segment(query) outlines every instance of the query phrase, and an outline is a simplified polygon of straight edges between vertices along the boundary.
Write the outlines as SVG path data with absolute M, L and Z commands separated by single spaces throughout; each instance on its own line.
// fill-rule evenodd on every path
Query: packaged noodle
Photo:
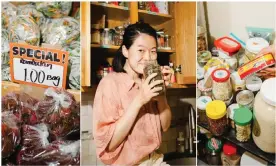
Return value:
M 8 2 L 2 2 L 1 13 L 2 25 L 2 29 L 3 27 L 7 29 L 8 29 L 10 25 L 13 21 L 13 18 L 14 20 L 17 14 L 17 10 L 16 6 L 15 6 L 12 4 Z
M 58 44 L 64 46 L 70 44 L 72 41 L 77 40 L 80 35 L 80 28 L 79 21 L 71 17 L 66 17 L 64 18 L 52 19 L 50 23 L 48 24 L 47 25 L 46 29 L 44 29 L 42 30 L 43 42 L 49 44 L 54 45 Z
M 28 44 L 36 46 L 39 46 L 40 40 L 40 31 L 39 27 L 36 23 L 32 16 L 24 16 L 20 15 L 22 16 L 17 16 L 13 23 L 11 25 L 9 35 L 10 41 L 13 42 L 25 41 Z
M 37 24 L 37 25 L 41 26 L 45 21 L 46 18 L 45 17 L 42 13 L 37 10 L 35 5 L 29 4 L 27 5 L 22 5 L 18 7 L 18 15 L 24 15 L 33 17 L 35 21 Z
M 9 36 L 8 30 L 4 29 L 0 30 L 2 31 L 1 36 L 1 55 L 2 65 L 8 65 L 9 63 L 9 43 L 8 34 Z
M 68 2 L 65 1 L 61 2 L 36 2 L 36 8 L 39 12 L 40 11 L 46 16 L 50 18 L 60 18 L 66 16 L 68 16 L 70 11 L 72 7 L 72 2 Z

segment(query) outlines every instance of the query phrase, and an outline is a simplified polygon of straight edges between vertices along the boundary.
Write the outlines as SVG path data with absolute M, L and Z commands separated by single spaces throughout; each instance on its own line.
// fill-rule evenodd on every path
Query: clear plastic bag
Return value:
M 73 96 L 68 92 L 60 89 L 48 88 L 45 92 L 45 98 L 44 100 L 39 102 L 37 109 L 37 114 L 39 118 L 43 118 L 40 120 L 48 124 L 50 128 L 51 132 L 56 138 L 56 139 L 61 138 L 67 137 L 69 134 L 75 131 L 79 131 L 80 125 L 80 107 L 79 103 L 76 102 Z
M 43 27 L 42 34 L 43 42 L 48 44 L 55 45 L 63 45 L 61 46 L 69 45 L 72 41 L 77 40 L 80 35 L 80 28 L 79 21 L 71 17 L 65 17 L 63 18 L 53 19 L 45 26 L 47 27 Z
M 10 51 L 9 42 L 9 34 L 8 30 L 4 29 L 2 29 L 1 32 L 2 32 L 1 35 L 1 62 L 2 60 L 1 64 L 4 65 L 9 65 L 9 49 Z
M 8 29 L 10 25 L 13 21 L 15 18 L 17 14 L 17 10 L 16 6 L 8 2 L 2 2 L 1 12 L 1 16 L 2 28 L 4 28 Z
M 8 112 L 2 112 L 2 122 L 1 126 L 2 136 L 2 158 L 6 158 L 10 156 L 11 154 L 15 152 L 16 147 L 19 145 L 20 141 L 20 128 L 18 119 L 12 112 L 6 111 Z
M 8 65 L 3 65 L 1 66 L 2 72 L 1 70 L 2 74 L 1 72 L 2 80 L 3 81 L 11 81 L 10 70 L 10 66 Z
M 32 16 L 37 24 L 37 25 L 41 26 L 45 21 L 46 18 L 45 17 L 42 13 L 37 10 L 35 5 L 29 4 L 27 5 L 22 5 L 18 7 L 18 15 Z
M 249 38 L 259 37 L 263 38 L 269 42 L 267 43 L 271 43 L 273 39 L 272 36 L 273 38 L 273 34 L 274 30 L 271 28 L 267 28 L 251 27 L 246 27 L 247 32 L 249 36 Z
M 34 125 L 38 123 L 38 119 L 36 113 L 37 105 L 39 101 L 36 99 L 25 93 L 21 93 L 20 96 L 21 115 L 21 117 L 22 124 Z
M 16 116 L 19 121 L 21 120 L 21 112 L 20 107 L 19 94 L 12 92 L 2 97 L 2 112 L 6 112 L 7 111 L 12 113 Z
M 68 16 L 71 10 L 72 6 L 72 2 L 60 1 L 62 2 L 36 2 L 36 7 L 38 11 L 40 11 L 46 16 L 50 18 L 60 18 L 66 16 Z
M 22 16 L 17 16 L 16 18 L 11 25 L 10 29 L 9 36 L 11 42 L 16 42 L 23 41 L 30 45 L 39 46 L 40 42 L 40 31 L 39 27 L 36 23 L 32 16 L 24 16 L 20 15 Z

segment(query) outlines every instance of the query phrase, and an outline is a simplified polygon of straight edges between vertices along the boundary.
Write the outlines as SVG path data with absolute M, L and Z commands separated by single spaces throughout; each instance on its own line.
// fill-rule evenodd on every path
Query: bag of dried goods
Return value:
M 2 32 L 1 35 L 1 57 L 2 63 L 1 63 L 2 65 L 9 64 L 9 41 L 8 37 L 9 35 L 8 30 L 4 29 L 2 29 L 1 32 Z
M 70 11 L 71 11 L 72 6 L 72 2 L 68 2 L 64 1 L 62 2 L 36 2 L 36 8 L 37 10 L 42 12 L 45 16 L 52 18 L 60 18 L 66 16 L 68 16 Z
M 79 130 L 80 124 L 80 107 L 79 103 L 76 102 L 72 94 L 64 90 L 51 88 L 48 88 L 45 92 L 45 98 L 44 100 L 39 102 L 37 109 L 37 114 L 41 121 L 42 121 L 48 124 L 50 128 L 52 134 L 54 134 L 56 138 L 65 137 L 69 134 L 74 131 Z
M 16 42 L 23 41 L 30 45 L 39 46 L 40 40 L 40 31 L 39 27 L 32 16 L 24 16 L 20 15 L 22 16 L 17 16 L 13 23 L 12 23 L 10 28 L 9 37 L 11 42 Z
M 10 112 L 2 112 L 2 122 L 1 126 L 2 136 L 2 158 L 6 158 L 10 156 L 15 150 L 18 145 L 19 145 L 20 141 L 20 132 L 19 123 L 17 117 Z
M 35 21 L 37 24 L 37 25 L 41 26 L 45 21 L 46 18 L 45 17 L 42 13 L 37 10 L 35 5 L 29 4 L 27 5 L 23 5 L 18 7 L 18 15 L 22 15 L 29 16 L 33 17 Z
M 45 147 L 36 148 L 32 151 L 29 151 L 33 153 L 26 153 L 26 151 L 21 150 L 18 156 L 18 164 L 23 165 L 79 165 L 80 163 L 80 141 L 71 142 L 71 141 L 66 142 L 62 141 L 54 141 L 47 146 Z
M 54 45 L 58 44 L 63 46 L 65 45 L 69 45 L 72 41 L 77 40 L 80 35 L 80 28 L 79 21 L 71 17 L 67 17 L 63 18 L 53 19 L 52 18 L 51 23 L 47 24 L 47 25 L 46 29 L 43 29 L 42 34 L 43 42 L 49 44 Z
M 8 111 L 13 113 L 17 118 L 19 121 L 21 118 L 21 112 L 20 107 L 19 94 L 12 92 L 2 97 L 2 112 L 4 112 Z
M 17 10 L 16 6 L 15 6 L 12 4 L 8 2 L 2 2 L 1 13 L 2 28 L 4 28 L 8 29 L 10 25 L 13 21 L 15 18 L 17 14 Z

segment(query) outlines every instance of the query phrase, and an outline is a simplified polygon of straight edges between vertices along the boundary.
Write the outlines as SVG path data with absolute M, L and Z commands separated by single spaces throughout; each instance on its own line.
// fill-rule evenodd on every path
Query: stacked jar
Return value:
M 245 142 L 249 140 L 251 135 L 251 128 L 252 112 L 247 108 L 238 108 L 235 112 L 234 116 L 234 120 L 236 127 L 236 139 L 241 142 Z
M 230 104 L 233 96 L 232 90 L 232 86 L 230 80 L 230 73 L 227 69 L 221 68 L 220 68 L 215 70 L 214 70 L 212 74 L 212 78 L 213 82 L 212 85 L 212 95 L 215 100 L 219 100 L 223 101 L 228 105 Z
M 208 123 L 209 128 L 211 133 L 215 135 L 216 136 L 221 136 L 227 129 L 228 124 L 227 123 L 227 117 L 226 106 L 224 102 L 219 100 L 215 100 L 210 102 L 209 102 L 206 107 L 206 112 Z

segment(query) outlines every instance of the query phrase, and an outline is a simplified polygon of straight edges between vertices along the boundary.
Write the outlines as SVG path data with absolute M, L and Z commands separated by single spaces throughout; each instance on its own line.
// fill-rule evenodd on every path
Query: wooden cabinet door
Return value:
M 81 86 L 88 87 L 86 86 L 91 86 L 91 69 L 90 71 L 91 65 L 91 58 L 90 49 L 91 51 L 90 41 L 91 37 L 90 32 L 90 2 L 81 2 L 81 55 L 82 59 L 81 68 Z
M 182 74 L 177 74 L 178 84 L 196 84 L 196 2 L 176 2 L 174 5 L 174 11 L 175 43 L 176 54 L 175 59 L 176 64 L 179 65 L 181 64 L 182 70 Z

